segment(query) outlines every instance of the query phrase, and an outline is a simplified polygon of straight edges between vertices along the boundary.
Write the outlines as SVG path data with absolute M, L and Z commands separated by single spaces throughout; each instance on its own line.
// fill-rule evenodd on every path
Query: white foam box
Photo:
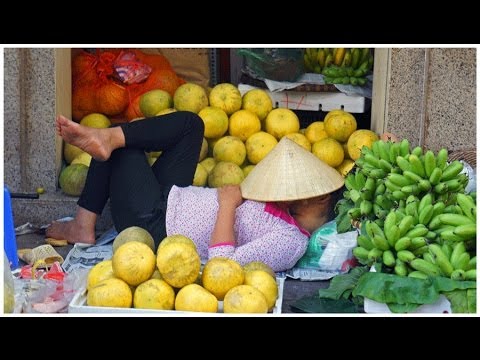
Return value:
M 273 92 L 266 89 L 262 89 L 268 93 L 275 107 L 287 108 L 293 110 L 302 110 L 317 111 L 321 110 L 325 112 L 337 109 L 343 109 L 348 112 L 355 113 L 365 113 L 366 98 L 358 95 L 347 95 L 341 92 L 313 92 L 291 91 L 285 90 L 283 91 Z M 254 87 L 248 85 L 240 84 L 238 87 L 242 95 Z
M 92 313 L 101 314 L 103 313 L 108 314 L 112 313 L 123 314 L 127 314 L 131 313 L 136 314 L 155 314 L 163 316 L 168 315 L 176 316 L 175 315 L 201 314 L 200 313 L 188 312 L 184 311 L 164 310 L 145 309 L 127 308 L 105 307 L 88 306 L 86 303 L 87 292 L 84 286 L 83 288 L 76 293 L 70 303 L 68 309 L 68 313 Z M 277 277 L 276 280 L 278 288 L 278 296 L 275 305 L 270 314 L 281 314 L 285 277 Z M 218 313 L 223 313 L 223 301 L 219 301 L 219 309 Z

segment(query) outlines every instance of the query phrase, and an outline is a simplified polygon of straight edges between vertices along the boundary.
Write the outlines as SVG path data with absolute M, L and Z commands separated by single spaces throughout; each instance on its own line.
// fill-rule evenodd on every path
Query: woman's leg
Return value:
M 94 242 L 94 226 L 97 215 L 101 213 L 110 195 L 111 199 L 112 216 L 118 230 L 135 225 L 147 228 L 149 219 L 158 215 L 158 205 L 165 196 L 162 187 L 169 189 L 172 185 L 186 186 L 191 184 L 197 163 L 203 136 L 203 123 L 197 115 L 189 112 L 179 112 L 159 117 L 121 125 L 120 127 L 105 129 L 87 129 L 62 117 L 57 120 L 57 128 L 60 135 L 66 140 L 88 152 L 94 157 L 101 159 L 113 155 L 106 161 L 98 161 L 92 160 L 84 189 L 78 203 L 80 207 L 73 222 L 67 223 L 53 223 L 47 231 L 47 236 L 66 239 L 72 242 Z M 143 151 L 163 151 L 161 156 L 150 169 Z M 89 231 L 80 230 L 79 223 L 94 224 Z

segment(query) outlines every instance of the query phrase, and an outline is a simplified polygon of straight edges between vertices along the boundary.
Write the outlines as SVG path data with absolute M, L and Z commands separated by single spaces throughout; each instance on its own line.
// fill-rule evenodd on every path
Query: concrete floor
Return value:
M 282 307 L 282 313 L 293 313 L 290 305 L 300 298 L 307 296 L 311 296 L 317 293 L 320 288 L 328 287 L 329 281 L 301 281 L 288 278 L 285 280 Z M 44 235 L 34 234 L 26 234 L 17 236 L 17 249 L 28 248 L 33 248 L 45 244 L 45 239 Z M 62 247 L 55 247 L 56 251 L 64 258 L 67 256 L 68 252 L 72 249 L 73 245 L 69 245 Z

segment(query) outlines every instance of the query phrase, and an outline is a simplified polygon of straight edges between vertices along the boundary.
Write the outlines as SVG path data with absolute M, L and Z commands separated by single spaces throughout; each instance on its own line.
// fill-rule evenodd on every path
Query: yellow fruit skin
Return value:
M 208 174 L 207 170 L 199 163 L 198 162 L 196 169 L 192 185 L 195 186 L 202 187 L 206 185 L 207 184 Z
M 300 127 L 300 123 L 298 118 L 296 114 L 291 110 L 286 108 L 276 108 L 270 112 L 267 116 L 265 120 L 265 126 L 266 132 L 274 136 L 278 141 L 284 136 L 290 133 L 294 133 L 299 132 Z
M 208 98 L 206 93 L 204 89 L 199 85 L 192 83 L 185 83 L 178 87 L 175 92 L 173 99 L 175 109 L 179 111 L 190 111 L 198 114 L 199 111 L 209 105 Z
M 115 278 L 110 278 L 100 282 L 88 290 L 87 297 L 87 306 L 112 307 L 119 307 L 128 308 L 132 306 L 132 293 L 128 284 L 122 280 Z
M 260 261 L 253 261 L 244 265 L 243 268 L 246 274 L 249 271 L 258 270 L 262 270 L 266 272 L 275 279 L 276 275 L 272 268 L 266 264 Z
M 211 188 L 216 188 L 220 187 L 224 185 L 232 185 L 239 184 L 243 181 L 245 177 L 243 171 L 240 166 L 234 163 L 225 161 L 219 161 L 215 166 L 208 176 L 208 186 Z
M 347 112 L 343 112 L 343 114 L 332 115 L 327 118 L 327 120 L 324 120 L 325 128 L 326 133 L 327 132 L 328 136 L 340 142 L 344 142 L 348 140 L 349 136 L 357 129 L 357 123 L 355 117 L 351 114 Z
M 313 144 L 312 149 L 312 153 L 327 164 L 332 167 L 336 167 L 340 165 L 344 159 L 344 151 L 342 145 L 336 140 L 332 138 L 325 138 Z
M 177 294 L 175 301 L 175 310 L 180 311 L 207 312 L 212 313 L 216 313 L 218 310 L 218 301 L 216 297 L 210 292 L 201 286 L 197 284 L 189 284 L 181 289 Z
M 224 136 L 217 141 L 213 149 L 213 155 L 214 159 L 218 162 L 223 161 L 235 163 L 236 165 L 241 166 L 245 160 L 246 156 L 246 149 L 245 145 L 242 140 L 237 137 L 233 136 Z
M 120 246 L 113 255 L 112 260 L 112 265 L 115 276 L 130 285 L 136 286 L 149 279 L 152 275 L 155 269 L 155 256 L 151 248 L 147 245 L 143 243 L 135 241 L 130 241 Z
M 257 132 L 261 131 L 261 123 L 257 115 L 249 110 L 238 110 L 230 116 L 229 121 L 229 128 L 228 130 L 230 135 L 237 137 L 244 142 L 252 135 Z
M 360 157 L 361 149 L 364 145 L 372 149 L 373 142 L 379 139 L 378 135 L 374 131 L 364 129 L 360 129 L 353 132 L 350 136 L 347 142 L 348 152 L 352 160 L 356 160 Z
M 339 171 L 340 174 L 345 177 L 355 165 L 355 163 L 353 160 L 349 159 L 344 159 L 342 163 L 338 166 L 336 167 L 337 171 Z
M 191 247 L 196 251 L 197 251 L 195 243 L 189 238 L 183 235 L 179 234 L 174 234 L 176 235 L 170 235 L 165 237 L 160 243 L 157 250 L 157 254 L 160 249 L 169 244 L 176 243 L 180 243 L 185 244 Z
M 308 151 L 311 152 L 311 144 L 307 137 L 304 135 L 300 133 L 292 133 L 285 135 L 285 136 L 304 148 Z
M 81 119 L 80 124 L 86 126 L 96 128 L 107 128 L 111 126 L 111 123 L 108 117 L 102 114 L 98 113 L 92 113 L 85 116 Z
M 272 278 L 270 274 L 265 271 L 261 270 L 246 271 L 244 283 L 246 285 L 250 285 L 257 289 L 261 291 L 265 298 L 267 302 L 268 310 L 272 310 L 275 305 L 276 300 L 278 296 L 278 287 L 275 279 Z
M 241 265 L 235 261 L 230 259 L 219 257 L 211 259 L 206 263 L 202 273 L 202 281 L 203 287 L 215 295 L 218 300 L 222 300 L 228 291 L 235 286 L 243 284 L 244 280 L 244 271 Z
M 274 136 L 265 132 L 261 131 L 256 133 L 249 137 L 245 143 L 248 161 L 252 164 L 257 164 L 277 145 L 278 141 Z
M 146 244 L 153 251 L 155 248 L 154 240 L 150 233 L 146 230 L 140 227 L 136 226 L 131 226 L 121 231 L 116 237 L 113 242 L 112 249 L 114 254 L 118 248 L 122 245 L 130 241 L 137 241 Z
M 197 279 L 201 266 L 200 258 L 196 250 L 191 247 L 193 246 L 182 243 L 171 243 L 158 248 L 157 255 L 157 266 L 163 279 L 170 285 L 177 288 L 182 288 L 182 287 L 192 283 Z
M 225 111 L 229 116 L 240 109 L 242 104 L 242 98 L 240 92 L 236 86 L 230 83 L 221 83 L 223 84 L 218 84 L 213 87 L 208 96 L 210 105 L 216 107 L 220 108 Z
M 225 111 L 221 109 L 216 107 L 209 106 L 202 109 L 198 114 L 202 119 L 205 125 L 204 130 L 204 137 L 210 139 L 218 138 L 223 136 L 227 132 L 229 124 L 229 120 L 228 116 Z
M 87 290 L 93 287 L 102 281 L 111 278 L 115 278 L 113 271 L 112 264 L 112 260 L 106 260 L 96 264 L 96 265 L 91 268 L 88 274 L 87 279 Z
M 325 126 L 323 121 L 315 121 L 308 125 L 308 126 L 305 130 L 305 134 L 304 134 L 310 142 L 312 144 L 323 139 L 328 137 L 328 135 L 326 131 L 325 130 Z
M 243 95 L 242 100 L 242 109 L 249 110 L 257 114 L 258 118 L 262 121 L 266 118 L 269 112 L 272 111 L 273 106 L 272 101 L 269 95 L 265 90 L 259 89 L 252 89 Z
M 224 313 L 268 313 L 268 308 L 267 301 L 261 291 L 250 285 L 238 285 L 229 290 L 226 294 L 223 305 L 224 307 Z
M 168 283 L 163 280 L 155 279 L 150 279 L 137 286 L 134 293 L 133 300 L 133 304 L 134 308 L 165 310 L 174 310 L 175 293 L 172 287 Z

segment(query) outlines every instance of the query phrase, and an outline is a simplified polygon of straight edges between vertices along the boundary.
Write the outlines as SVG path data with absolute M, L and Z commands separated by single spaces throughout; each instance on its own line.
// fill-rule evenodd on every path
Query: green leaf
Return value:
M 315 295 L 316 296 L 305 297 L 298 300 L 294 303 L 291 306 L 292 311 L 296 312 L 311 313 L 356 313 L 361 312 L 361 308 L 357 306 L 350 300 L 341 299 L 337 300 L 327 299 L 321 298 Z
M 358 281 L 357 287 L 353 291 L 353 296 L 362 296 L 382 303 L 391 304 L 431 304 L 438 300 L 439 294 L 433 285 L 431 280 L 426 280 L 376 272 L 369 272 L 362 275 Z
M 476 313 L 476 289 L 457 289 L 457 290 L 445 292 L 443 293 L 451 303 L 452 313 Z
M 368 267 L 356 267 L 351 269 L 349 273 L 335 276 L 331 279 L 329 287 L 326 289 L 319 289 L 319 297 L 328 299 L 337 300 L 342 298 L 346 299 L 350 297 L 354 288 L 355 288 L 360 277 L 368 271 Z
M 443 277 L 434 277 L 432 280 L 434 285 L 438 292 L 446 292 L 455 290 L 460 289 L 469 289 L 476 288 L 476 281 L 463 281 L 453 280 L 449 278 Z
M 391 303 L 386 305 L 388 306 L 388 307 L 392 313 L 407 313 L 413 311 L 420 306 L 422 305 L 418 304 L 414 304 L 410 303 L 406 304 L 397 304 Z
M 335 206 L 335 212 L 337 215 L 335 219 L 337 227 L 337 233 L 339 234 L 354 230 L 354 229 L 351 223 L 351 219 L 347 212 L 354 207 L 354 203 L 348 199 L 340 199 Z

